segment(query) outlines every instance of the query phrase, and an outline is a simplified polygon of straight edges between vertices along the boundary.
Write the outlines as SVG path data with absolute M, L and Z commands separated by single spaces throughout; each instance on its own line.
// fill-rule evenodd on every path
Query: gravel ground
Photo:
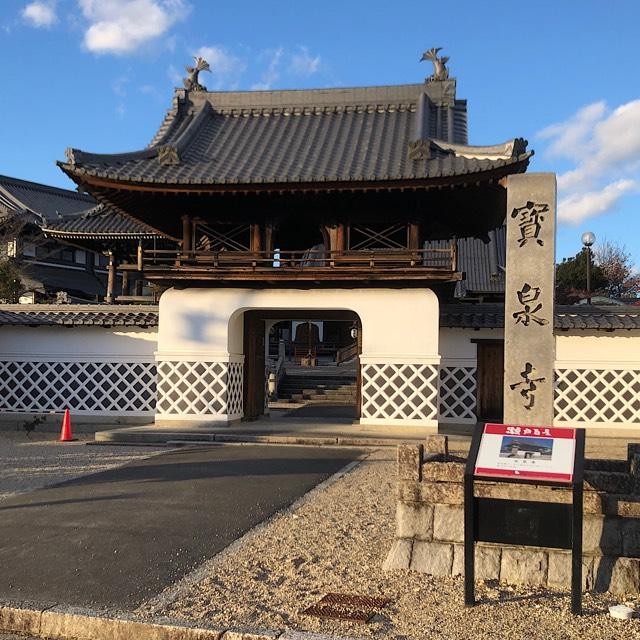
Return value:
M 166 451 L 166 448 L 107 446 L 86 446 L 86 442 L 94 440 L 93 434 L 80 434 L 77 441 L 69 443 L 58 443 L 58 434 L 34 432 L 29 438 L 24 432 L 13 431 L 9 432 L 0 431 L 0 499 L 33 490 L 81 476 L 120 466 L 134 459 L 148 456 L 158 451 Z
M 468 610 L 463 605 L 463 582 L 461 578 L 434 578 L 413 572 L 382 572 L 381 566 L 393 540 L 394 524 L 395 450 L 377 451 L 351 472 L 324 490 L 317 492 L 298 508 L 274 519 L 210 562 L 198 581 L 184 580 L 180 595 L 172 601 L 169 594 L 143 605 L 137 612 L 143 615 L 162 615 L 208 622 L 216 625 L 318 631 L 356 638 L 383 638 L 399 640 L 440 638 L 468 640 L 518 638 L 603 640 L 640 638 L 640 619 L 626 622 L 610 619 L 606 608 L 614 602 L 606 596 L 584 596 L 585 615 L 575 619 L 570 613 L 569 595 L 539 589 L 515 588 L 494 584 L 480 584 L 476 592 L 481 604 Z M 387 597 L 392 601 L 368 624 L 331 621 L 304 616 L 300 612 L 329 592 Z

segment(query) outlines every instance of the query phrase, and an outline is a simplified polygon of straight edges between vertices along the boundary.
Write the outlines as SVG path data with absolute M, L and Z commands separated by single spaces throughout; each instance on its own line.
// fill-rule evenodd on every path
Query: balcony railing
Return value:
M 240 251 L 222 250 L 218 251 L 196 250 L 185 252 L 163 249 L 149 249 L 142 252 L 141 260 L 145 276 L 150 279 L 178 278 L 209 279 L 307 279 L 344 277 L 351 280 L 367 276 L 397 278 L 404 274 L 444 280 L 457 280 L 457 250 L 454 242 L 450 247 L 431 249 L 378 249 L 331 251 L 310 249 L 305 251 Z M 123 268 L 135 268 L 131 265 Z

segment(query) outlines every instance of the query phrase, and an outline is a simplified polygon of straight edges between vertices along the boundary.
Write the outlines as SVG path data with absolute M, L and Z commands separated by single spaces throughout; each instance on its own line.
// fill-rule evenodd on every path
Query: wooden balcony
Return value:
M 457 271 L 457 255 L 456 244 L 444 249 L 381 249 L 349 250 L 337 252 L 322 250 L 292 251 L 239 251 L 223 250 L 217 251 L 195 250 L 184 253 L 174 250 L 144 250 L 139 258 L 140 265 L 121 265 L 121 269 L 137 270 L 142 266 L 145 278 L 151 281 L 206 281 L 253 282 L 304 281 L 311 282 L 406 281 L 415 280 L 449 282 L 461 280 L 464 275 Z

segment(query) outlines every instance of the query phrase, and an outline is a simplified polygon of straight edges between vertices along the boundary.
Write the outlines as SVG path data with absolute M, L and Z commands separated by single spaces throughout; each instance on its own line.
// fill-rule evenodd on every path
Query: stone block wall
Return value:
M 464 459 L 449 455 L 446 436 L 429 437 L 425 445 L 403 445 L 398 448 L 398 485 L 396 519 L 396 538 L 383 566 L 388 570 L 412 570 L 437 576 L 464 575 L 464 494 L 463 489 Z M 640 590 L 640 445 L 630 445 L 627 461 L 587 460 L 585 472 L 583 546 L 583 589 L 591 591 L 608 591 L 618 594 L 637 594 Z M 507 583 L 570 589 L 571 569 L 571 552 L 565 550 L 484 543 L 476 543 L 476 579 L 481 580 L 497 580 Z M 566 503 L 572 503 L 571 489 L 475 481 L 475 497 Z

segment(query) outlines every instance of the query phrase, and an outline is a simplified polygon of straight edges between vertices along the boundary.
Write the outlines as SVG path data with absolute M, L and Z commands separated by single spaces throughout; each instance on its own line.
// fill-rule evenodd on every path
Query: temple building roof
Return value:
M 70 240 L 117 239 L 151 239 L 159 236 L 156 232 L 140 222 L 131 219 L 104 205 L 100 204 L 85 211 L 80 215 L 44 225 L 42 231 L 47 237 Z
M 463 298 L 483 296 L 495 297 L 504 295 L 505 289 L 506 240 L 506 226 L 488 231 L 488 236 L 485 240 L 473 237 L 456 238 L 458 253 L 458 268 L 465 273 L 465 279 L 456 283 L 454 294 L 456 298 Z M 424 249 L 442 249 L 448 246 L 450 240 L 431 240 L 424 243 Z
M 67 161 L 58 163 L 73 180 L 88 184 L 100 180 L 102 185 L 135 183 L 152 187 L 183 186 L 188 190 L 205 187 L 223 189 L 247 185 L 295 185 L 325 183 L 385 183 L 401 181 L 435 181 L 494 172 L 502 175 L 524 171 L 532 154 L 526 150 L 526 140 L 514 139 L 502 144 L 485 147 L 468 146 L 466 101 L 455 98 L 455 79 L 441 81 L 392 86 L 305 90 L 218 92 L 176 90 L 173 105 L 148 148 L 134 152 L 117 154 L 96 154 L 73 149 L 67 150 Z
M 77 214 L 95 204 L 95 200 L 87 194 L 5 176 L 0 176 L 0 218 L 3 214 L 30 214 L 34 215 L 38 223 L 59 220 L 68 216 Z

